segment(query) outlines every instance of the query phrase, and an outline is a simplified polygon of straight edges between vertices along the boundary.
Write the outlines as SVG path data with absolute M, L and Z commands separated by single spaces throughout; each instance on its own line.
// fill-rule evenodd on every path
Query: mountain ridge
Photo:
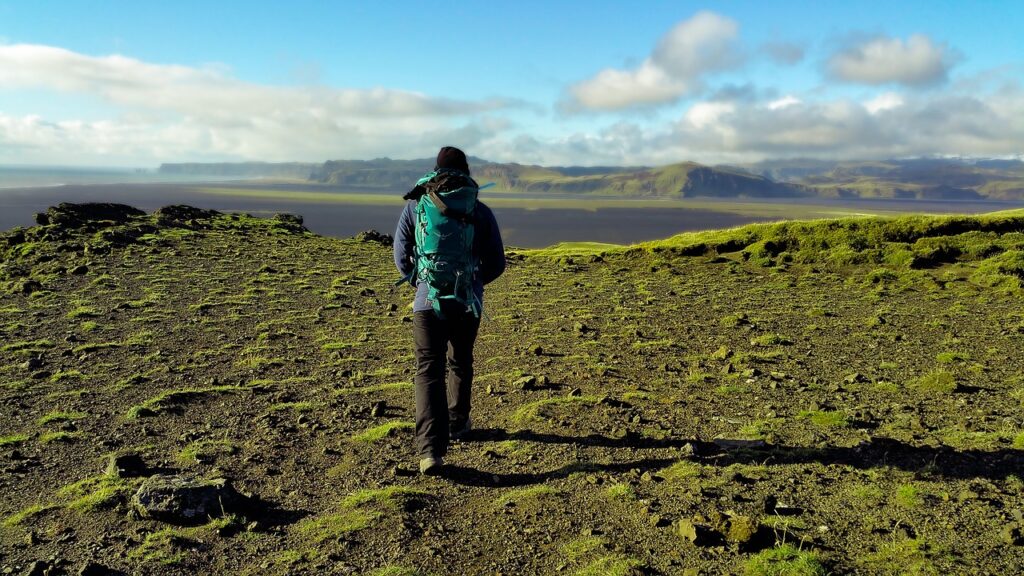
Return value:
M 500 191 L 513 193 L 611 196 L 637 198 L 795 198 L 806 197 L 856 199 L 1024 200 L 1024 162 L 1019 160 L 977 159 L 901 159 L 878 161 L 831 161 L 808 159 L 775 160 L 746 164 L 712 166 L 689 161 L 655 167 L 634 166 L 622 167 L 545 166 L 494 162 L 471 156 L 470 161 L 474 176 L 481 182 L 494 181 Z M 394 160 L 387 157 L 370 160 L 333 160 L 322 163 L 214 163 L 162 164 L 159 173 L 196 175 L 205 174 L 302 179 L 312 183 L 344 188 L 402 190 L 433 168 L 433 159 Z

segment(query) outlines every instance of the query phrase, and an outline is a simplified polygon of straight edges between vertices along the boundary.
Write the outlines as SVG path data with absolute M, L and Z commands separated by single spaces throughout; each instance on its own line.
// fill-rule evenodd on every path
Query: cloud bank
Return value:
M 98 122 L 48 121 L 35 116 L 13 117 L 0 114 L 0 147 L 8 149 L 18 146 L 57 153 L 102 156 L 114 153 L 115 142 L 122 142 L 120 157 L 140 153 L 159 158 L 197 157 L 197 151 L 210 158 L 257 158 L 269 160 L 399 154 L 408 153 L 423 143 L 413 135 L 445 133 L 457 121 L 519 105 L 510 100 L 469 101 L 435 97 L 414 92 L 380 88 L 362 90 L 321 87 L 285 87 L 251 84 L 232 77 L 222 67 L 199 68 L 148 63 L 119 55 L 94 57 L 55 47 L 23 44 L 0 46 L 0 90 L 44 89 L 96 98 L 117 106 L 123 113 L 117 118 Z
M 919 87 L 940 84 L 946 81 L 948 73 L 956 59 L 947 46 L 933 42 L 927 35 L 911 35 L 905 42 L 897 38 L 877 37 L 852 45 L 832 55 L 827 64 L 828 70 L 833 77 L 843 81 L 870 85 L 897 84 L 913 87 Z
M 740 60 L 735 44 L 739 28 L 735 21 L 711 12 L 699 12 L 691 18 L 681 22 L 660 39 L 653 51 L 640 66 L 632 70 L 608 69 L 602 70 L 593 77 L 571 86 L 563 108 L 570 110 L 618 110 L 632 107 L 661 104 L 674 101 L 701 88 L 704 77 L 708 74 L 735 66 Z
M 331 158 L 426 157 L 442 144 L 462 145 L 474 155 L 494 160 L 551 165 L 651 165 L 693 160 L 708 163 L 743 162 L 782 157 L 865 159 L 942 154 L 988 156 L 1024 155 L 1024 96 L 1019 65 L 990 69 L 965 77 L 950 76 L 958 53 L 947 45 L 924 36 L 863 38 L 827 56 L 823 79 L 856 84 L 836 91 L 829 83 L 800 92 L 744 78 L 741 83 L 715 82 L 715 75 L 742 64 L 738 23 L 710 12 L 701 12 L 677 24 L 661 38 L 641 64 L 631 69 L 608 68 L 582 82 L 567 85 L 561 104 L 590 114 L 566 116 L 554 113 L 559 102 L 544 107 L 511 98 L 465 100 L 389 88 L 357 89 L 322 86 L 273 86 L 242 81 L 223 66 L 187 66 L 151 63 L 120 55 L 90 56 L 57 47 L 25 44 L 0 46 L 0 95 L 47 91 L 107 104 L 102 120 L 86 120 L 69 113 L 61 117 L 13 114 L 0 108 L 0 163 L 134 165 L 173 161 L 265 160 L 270 161 L 320 161 Z M 759 55 L 781 65 L 814 67 L 802 46 L 781 40 L 758 47 Z M 637 116 L 632 109 L 657 106 L 659 112 Z

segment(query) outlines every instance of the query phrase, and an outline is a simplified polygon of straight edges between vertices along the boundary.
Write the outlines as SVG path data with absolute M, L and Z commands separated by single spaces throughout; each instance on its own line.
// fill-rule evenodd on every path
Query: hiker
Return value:
M 404 196 L 407 201 L 399 220 L 393 243 L 395 265 L 404 276 L 399 282 L 407 281 L 416 287 L 413 328 L 416 364 L 415 387 L 416 411 L 414 444 L 418 455 L 420 472 L 427 475 L 440 474 L 451 437 L 458 438 L 470 431 L 471 387 L 473 376 L 473 350 L 482 312 L 483 286 L 498 278 L 505 270 L 504 249 L 498 225 L 491 210 L 476 198 L 480 188 L 471 177 L 466 155 L 459 148 L 443 147 L 438 153 L 434 170 L 419 180 L 413 190 Z

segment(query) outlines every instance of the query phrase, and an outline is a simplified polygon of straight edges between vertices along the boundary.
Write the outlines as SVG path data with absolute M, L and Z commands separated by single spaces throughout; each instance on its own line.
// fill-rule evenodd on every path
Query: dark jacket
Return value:
M 483 300 L 483 286 L 498 278 L 504 271 L 506 264 L 503 244 L 498 225 L 491 209 L 482 202 L 477 202 L 474 212 L 474 253 L 479 261 L 477 272 L 474 276 L 473 288 L 482 306 Z M 415 245 L 416 202 L 411 200 L 406 203 L 399 219 L 394 237 L 393 250 L 396 267 L 403 276 L 413 272 L 414 264 L 412 259 Z M 418 282 L 413 312 L 433 310 L 426 298 L 428 288 L 425 282 Z

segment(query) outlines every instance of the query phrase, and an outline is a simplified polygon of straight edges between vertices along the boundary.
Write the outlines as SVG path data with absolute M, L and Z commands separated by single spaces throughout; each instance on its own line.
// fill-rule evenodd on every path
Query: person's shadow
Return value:
M 501 429 L 477 429 L 465 437 L 464 442 L 504 441 L 511 440 L 544 444 L 570 444 L 584 447 L 591 446 L 640 449 L 682 448 L 687 445 L 691 446 L 695 460 L 703 464 L 722 466 L 738 463 L 798 464 L 811 462 L 852 466 L 860 469 L 889 467 L 912 471 L 926 471 L 929 475 L 940 478 L 984 478 L 993 480 L 1024 472 L 1024 450 L 1007 448 L 990 451 L 980 450 L 958 450 L 948 447 L 922 447 L 887 438 L 877 438 L 854 447 L 812 447 L 743 443 L 727 448 L 715 443 L 684 439 L 658 440 L 630 434 L 617 438 L 594 434 L 578 437 L 522 430 L 511 432 Z M 642 472 L 655 471 L 679 461 L 680 456 L 659 458 L 643 458 L 608 464 L 576 462 L 551 470 L 531 472 L 497 474 L 457 465 L 447 466 L 446 477 L 454 483 L 472 486 L 503 487 L 539 484 L 581 472 L 621 473 L 636 469 Z

